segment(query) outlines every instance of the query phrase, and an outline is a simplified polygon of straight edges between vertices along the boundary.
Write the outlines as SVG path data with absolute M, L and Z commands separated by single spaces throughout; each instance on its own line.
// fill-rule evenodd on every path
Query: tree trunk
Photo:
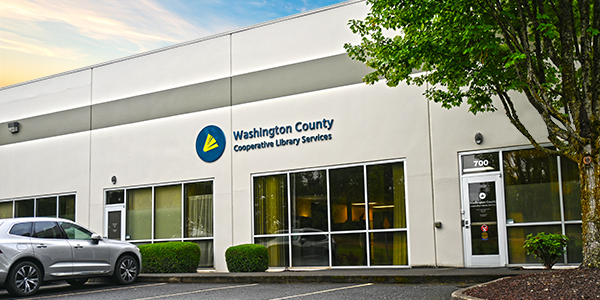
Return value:
M 585 158 L 579 162 L 582 212 L 582 230 L 583 258 L 582 267 L 596 268 L 600 267 L 600 159 L 599 155 L 593 155 L 587 162 Z

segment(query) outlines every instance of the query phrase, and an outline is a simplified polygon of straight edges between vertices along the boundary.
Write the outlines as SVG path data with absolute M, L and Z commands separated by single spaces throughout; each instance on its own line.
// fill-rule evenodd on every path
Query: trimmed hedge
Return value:
M 255 244 L 243 244 L 241 245 L 233 246 L 228 248 L 225 253 L 227 266 L 230 272 L 263 272 L 268 269 L 268 252 L 266 246 Z
M 142 273 L 196 273 L 198 268 L 201 254 L 200 248 L 197 244 L 190 242 L 163 242 L 165 243 L 160 243 L 140 245 L 139 247 L 142 257 Z

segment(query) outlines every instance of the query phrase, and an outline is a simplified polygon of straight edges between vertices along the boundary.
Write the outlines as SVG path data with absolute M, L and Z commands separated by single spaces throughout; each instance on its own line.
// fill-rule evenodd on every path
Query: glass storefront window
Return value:
M 331 221 L 332 230 L 335 231 L 361 230 L 366 228 L 365 221 L 365 206 L 364 179 L 363 166 L 337 169 L 329 170 L 330 185 Z
M 58 216 L 61 218 L 69 219 L 70 220 L 75 221 L 75 195 L 66 195 L 64 196 L 59 196 L 59 212 Z
M 269 253 L 270 267 L 310 267 L 388 265 L 408 265 L 407 243 L 404 162 L 390 162 L 348 167 L 335 167 L 273 175 L 253 176 L 254 190 L 254 241 L 267 247 Z
M 106 194 L 106 203 L 107 205 L 114 204 L 121 204 L 125 203 L 125 201 L 124 190 L 117 190 L 113 191 L 107 191 Z
M 266 234 L 277 234 L 288 233 L 288 214 L 287 179 L 287 175 L 273 175 L 269 176 L 259 177 L 254 178 L 254 205 L 255 219 L 254 217 L 255 234 L 259 235 Z
M 75 221 L 75 201 L 76 197 L 73 193 L 69 195 L 53 196 L 46 196 L 30 199 L 23 199 L 0 202 L 0 219 L 4 218 L 21 217 L 59 217 Z
M 330 235 L 322 231 L 314 229 L 303 229 L 302 233 L 312 233 L 314 234 L 293 235 L 291 236 L 292 244 L 292 266 L 329 266 L 330 241 L 329 240 Z
M 567 263 L 580 263 L 583 261 L 582 246 L 582 228 L 581 224 L 569 224 L 565 226 L 565 234 L 569 239 L 567 246 Z
M 13 214 L 13 203 L 12 201 L 9 201 L 5 202 L 0 202 L 0 219 L 11 218 L 12 218 Z
M 201 253 L 199 265 L 200 268 L 205 268 L 214 266 L 214 250 L 213 240 L 212 239 L 208 240 L 194 241 L 200 248 Z
M 539 264 L 539 260 L 533 257 L 533 255 L 526 255 L 525 249 L 523 249 L 524 242 L 526 239 L 527 235 L 531 234 L 535 235 L 540 232 L 550 233 L 554 234 L 561 233 L 561 227 L 558 225 L 551 225 L 547 226 L 521 226 L 509 227 L 507 228 L 508 244 L 508 250 L 509 262 L 512 264 Z
M 395 163 L 391 164 L 387 164 L 367 166 L 368 200 L 369 202 L 369 228 L 376 229 L 402 228 L 406 227 L 405 203 L 404 178 L 404 172 L 403 163 Z
M 154 233 L 156 239 L 166 239 L 179 238 L 181 237 L 182 223 L 181 217 L 182 211 L 182 196 L 181 185 L 175 185 L 171 186 L 163 186 L 155 188 L 155 216 Z
M 371 265 L 408 265 L 407 240 L 407 232 L 378 232 L 376 233 L 372 233 L 370 237 L 370 247 Z
M 184 190 L 185 196 L 184 200 L 185 212 L 185 220 L 184 224 L 185 228 L 184 232 L 186 238 L 191 237 L 211 237 L 213 234 L 213 199 L 212 182 L 201 182 L 197 183 L 184 184 Z
M 34 217 L 34 199 L 30 199 L 26 200 L 23 200 L 15 201 L 15 217 Z
M 142 188 L 140 189 L 135 189 L 127 190 L 126 230 L 126 234 L 133 240 L 144 240 L 152 238 L 152 188 Z M 112 193 L 112 195 L 119 194 L 117 193 Z
M 34 216 L 41 217 L 56 217 L 57 215 L 57 197 L 49 197 L 45 198 L 41 198 L 37 199 L 36 211 L 36 215 Z
M 550 156 L 535 149 L 525 149 L 527 150 L 508 151 L 503 153 L 506 207 L 507 219 L 511 219 L 514 223 L 533 222 L 556 221 L 561 221 L 560 210 L 560 201 L 558 177 L 558 166 L 556 156 Z
M 561 158 L 561 167 L 562 185 L 565 216 L 565 220 L 582 220 L 581 209 L 581 197 L 580 190 L 579 169 L 577 163 L 567 158 Z
M 199 268 L 209 268 L 214 266 L 214 243 L 213 239 L 214 231 L 214 196 L 213 181 L 193 182 L 105 191 L 107 207 L 107 218 L 115 217 L 120 219 L 121 204 L 125 204 L 124 212 L 125 216 L 126 240 L 138 245 L 150 242 L 181 241 L 192 242 L 199 245 L 201 252 Z M 114 234 L 116 239 L 121 239 L 121 234 L 117 232 Z M 127 201 L 120 201 L 121 197 Z
M 269 267 L 285 267 L 289 266 L 289 236 L 274 236 L 270 237 L 255 238 L 255 244 L 259 244 L 263 245 L 267 248 L 269 260 Z
M 290 174 L 291 191 L 292 221 L 292 231 L 297 232 L 306 228 L 310 228 L 323 231 L 327 231 L 328 226 L 327 221 L 327 187 L 326 172 L 322 170 L 320 171 L 313 171 L 294 173 Z
M 332 263 L 335 266 L 367 266 L 366 243 L 366 237 L 364 233 L 356 233 L 354 234 L 332 234 L 332 251 L 335 258 Z

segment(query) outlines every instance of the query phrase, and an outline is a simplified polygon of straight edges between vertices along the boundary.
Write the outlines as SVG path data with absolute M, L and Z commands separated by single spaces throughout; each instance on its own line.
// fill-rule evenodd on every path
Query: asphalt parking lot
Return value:
M 126 299 L 130 300 L 161 299 L 266 299 L 276 300 L 291 299 L 428 299 L 450 299 L 452 292 L 463 287 L 458 285 L 440 284 L 415 285 L 399 284 L 349 283 L 341 283 L 333 284 L 329 283 L 299 284 L 263 284 L 255 283 L 249 284 L 217 283 L 138 283 L 131 285 L 123 286 L 106 283 L 88 283 L 81 287 L 72 287 L 67 284 L 59 283 L 42 287 L 35 296 L 18 299 L 84 299 L 89 300 Z M 3 289 L 0 293 L 0 299 L 14 299 Z

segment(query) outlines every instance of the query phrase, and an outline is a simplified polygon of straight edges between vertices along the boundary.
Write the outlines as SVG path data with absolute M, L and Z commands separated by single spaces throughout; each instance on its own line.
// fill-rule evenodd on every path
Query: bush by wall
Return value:
M 163 243 L 148 244 L 139 246 L 142 257 L 142 273 L 196 273 L 199 264 L 201 252 L 199 247 L 197 244 L 189 242 L 167 242 Z
M 233 246 L 228 248 L 225 253 L 227 266 L 230 272 L 263 272 L 268 269 L 268 254 L 266 246 L 255 244 L 243 244 L 241 245 Z
M 527 255 L 532 254 L 534 257 L 539 259 L 546 269 L 551 269 L 554 264 L 561 258 L 565 252 L 565 246 L 567 245 L 568 239 L 565 235 L 559 234 L 545 234 L 543 231 L 534 236 L 530 233 L 524 243 L 524 248 L 526 251 Z

